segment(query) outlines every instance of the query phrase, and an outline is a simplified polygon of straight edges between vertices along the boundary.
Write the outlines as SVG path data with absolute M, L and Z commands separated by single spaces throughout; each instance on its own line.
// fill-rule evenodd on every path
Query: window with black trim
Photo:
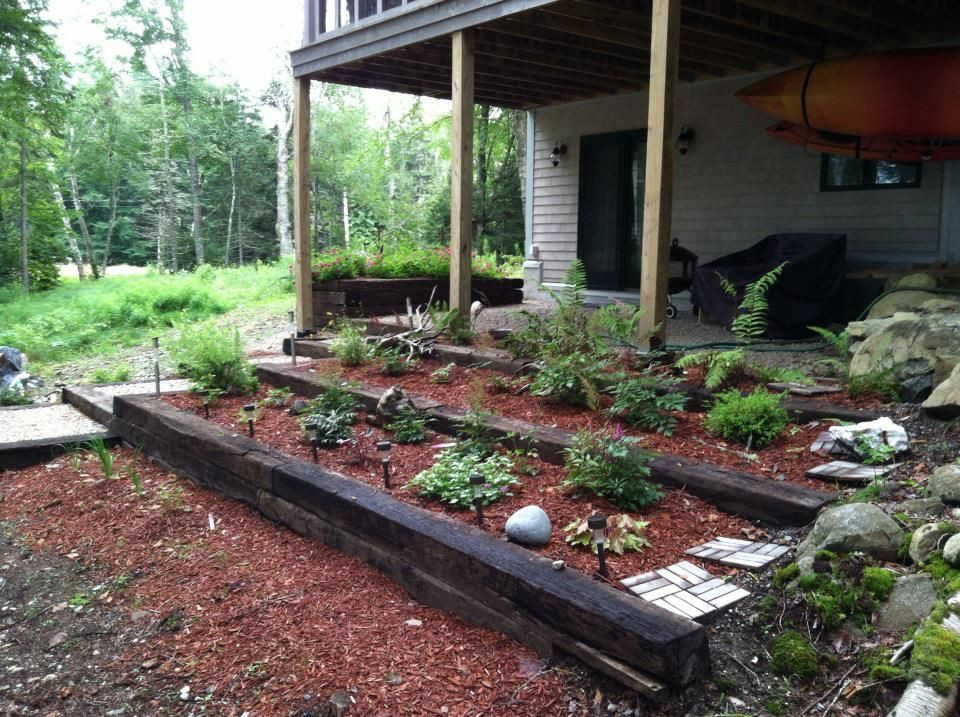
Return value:
M 864 160 L 835 155 L 822 154 L 820 191 L 833 191 L 919 187 L 921 179 L 921 166 L 919 162 L 898 162 L 883 160 Z

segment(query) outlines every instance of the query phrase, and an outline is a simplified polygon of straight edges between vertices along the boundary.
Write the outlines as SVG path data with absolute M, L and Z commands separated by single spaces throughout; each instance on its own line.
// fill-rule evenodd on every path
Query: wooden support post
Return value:
M 471 299 L 472 210 L 473 169 L 474 38 L 471 30 L 457 31 L 452 35 L 452 94 L 451 203 L 450 308 L 454 308 L 464 315 L 469 315 Z
M 675 90 L 678 78 L 680 11 L 680 0 L 653 0 L 652 9 L 651 48 L 643 226 L 641 280 L 641 304 L 647 309 L 641 325 L 649 331 L 659 324 L 658 338 L 664 341 L 666 336 L 666 317 L 674 158 L 673 138 L 675 105 Z
M 296 305 L 297 329 L 302 330 L 314 328 L 312 285 L 312 240 L 310 226 L 310 183 L 309 179 L 310 157 L 310 81 L 308 77 L 294 78 L 293 169 L 293 188 L 295 259 Z

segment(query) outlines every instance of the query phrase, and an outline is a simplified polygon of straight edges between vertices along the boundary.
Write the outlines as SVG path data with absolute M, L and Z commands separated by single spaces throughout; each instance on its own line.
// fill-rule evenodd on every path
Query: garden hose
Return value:
M 733 341 L 720 341 L 686 345 L 682 344 L 668 344 L 664 346 L 664 350 L 671 351 L 690 351 L 716 349 L 725 349 L 746 348 L 751 351 L 762 352 L 790 352 L 799 353 L 820 351 L 827 347 L 826 343 L 821 340 L 814 346 L 799 346 L 791 347 L 790 344 L 809 344 L 817 339 L 809 339 L 797 339 L 781 340 L 773 339 L 761 340 L 747 345 Z M 883 298 L 899 291 L 922 291 L 927 293 L 949 295 L 955 296 L 960 295 L 960 290 L 937 288 L 923 288 L 908 286 L 899 286 L 885 291 L 876 297 L 858 316 L 855 321 L 863 320 L 874 306 Z

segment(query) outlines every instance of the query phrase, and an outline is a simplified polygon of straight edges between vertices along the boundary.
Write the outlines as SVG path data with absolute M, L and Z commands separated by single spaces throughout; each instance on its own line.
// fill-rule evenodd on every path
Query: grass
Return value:
M 0 326 L 0 345 L 16 346 L 29 356 L 31 372 L 44 374 L 57 364 L 88 356 L 107 356 L 122 348 L 146 343 L 150 336 L 161 334 L 175 327 L 219 315 L 239 307 L 248 308 L 274 304 L 286 306 L 291 300 L 292 286 L 285 261 L 269 265 L 228 269 L 203 267 L 192 273 L 165 275 L 150 273 L 140 276 L 109 277 L 96 281 L 66 280 L 62 286 L 49 292 L 26 294 L 11 287 L 0 287 L 0 309 L 5 319 Z

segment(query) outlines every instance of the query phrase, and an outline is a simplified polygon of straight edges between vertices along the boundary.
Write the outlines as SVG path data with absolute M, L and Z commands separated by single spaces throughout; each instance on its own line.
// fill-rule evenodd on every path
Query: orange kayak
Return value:
M 812 153 L 823 153 L 850 157 L 867 160 L 880 160 L 909 162 L 947 160 L 960 160 L 960 141 L 924 140 L 904 140 L 887 137 L 858 137 L 816 130 L 787 121 L 781 121 L 769 127 L 764 131 L 770 136 L 796 145 L 800 145 Z
M 960 47 L 901 50 L 826 60 L 788 70 L 756 82 L 736 93 L 739 98 L 751 106 L 799 126 L 849 135 L 898 139 L 960 139 Z

